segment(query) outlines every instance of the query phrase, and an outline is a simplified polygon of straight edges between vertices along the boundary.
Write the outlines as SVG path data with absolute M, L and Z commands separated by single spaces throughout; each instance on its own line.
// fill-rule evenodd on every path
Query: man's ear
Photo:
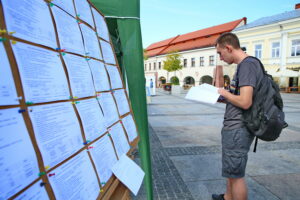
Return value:
M 228 51 L 230 54 L 232 52 L 233 48 L 231 45 L 226 45 L 225 47 Z

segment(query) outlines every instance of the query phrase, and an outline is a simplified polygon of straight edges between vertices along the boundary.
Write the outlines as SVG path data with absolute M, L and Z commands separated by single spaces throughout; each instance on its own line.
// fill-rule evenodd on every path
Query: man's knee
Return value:
M 244 177 L 240 177 L 242 178 L 228 178 L 228 181 L 232 184 L 240 182 L 244 182 Z

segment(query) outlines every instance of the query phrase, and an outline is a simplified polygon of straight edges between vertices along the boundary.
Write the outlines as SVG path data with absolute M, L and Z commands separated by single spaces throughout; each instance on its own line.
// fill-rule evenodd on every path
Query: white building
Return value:
M 247 54 L 257 57 L 261 60 L 269 74 L 271 74 L 281 87 L 293 87 L 300 85 L 299 81 L 300 57 L 300 4 L 297 4 L 294 10 L 271 16 L 261 18 L 243 26 L 239 27 L 232 31 L 239 37 L 241 46 L 246 48 Z
M 155 75 L 157 78 L 157 86 L 161 83 L 170 82 L 171 78 L 177 77 L 181 86 L 185 85 L 198 85 L 201 83 L 212 83 L 213 73 L 216 63 L 217 54 L 214 46 L 215 42 L 219 35 L 225 32 L 229 32 L 236 28 L 245 24 L 246 22 L 246 17 L 238 20 L 216 26 L 177 36 L 166 40 L 151 44 L 150 46 L 146 48 L 146 54 L 149 58 L 144 61 L 145 65 L 145 75 Z M 179 71 L 169 73 L 165 70 L 163 70 L 163 62 L 166 58 L 166 55 L 172 51 L 178 51 L 181 55 L 183 69 Z M 230 75 L 232 70 L 225 70 L 224 74 Z
M 247 54 L 260 58 L 269 74 L 273 75 L 274 79 L 279 83 L 281 87 L 285 87 L 300 86 L 299 76 L 300 64 L 300 4 L 297 4 L 294 10 L 276 15 L 264 17 L 248 24 L 246 22 L 246 18 L 241 19 L 216 26 L 177 36 L 158 42 L 152 44 L 146 48 L 146 53 L 148 58 L 145 62 L 145 76 L 152 75 L 156 77 L 158 87 L 160 83 L 171 82 L 172 78 L 177 77 L 181 86 L 186 85 L 197 85 L 203 83 L 212 83 L 213 71 L 216 65 L 223 65 L 223 69 L 224 77 L 227 82 L 231 80 L 236 69 L 236 65 L 228 65 L 220 60 L 217 54 L 214 46 L 216 40 L 221 33 L 226 32 L 233 32 L 237 34 L 240 40 L 241 46 L 246 48 Z M 181 54 L 183 69 L 176 72 L 168 72 L 163 69 L 163 63 L 168 53 L 175 50 Z

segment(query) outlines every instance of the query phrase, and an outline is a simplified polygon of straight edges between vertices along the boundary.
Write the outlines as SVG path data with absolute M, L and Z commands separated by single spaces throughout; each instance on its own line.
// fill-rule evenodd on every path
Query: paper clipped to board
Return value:
M 112 170 L 116 177 L 133 192 L 134 195 L 137 195 L 138 192 L 143 180 L 145 174 L 143 170 L 132 160 L 125 154 L 123 154 L 120 158 L 115 164 L 112 168 Z
M 194 100 L 206 103 L 215 104 L 217 101 L 220 95 L 218 92 L 218 88 L 208 84 L 204 83 L 199 86 L 193 87 L 190 89 L 185 98 L 187 99 Z

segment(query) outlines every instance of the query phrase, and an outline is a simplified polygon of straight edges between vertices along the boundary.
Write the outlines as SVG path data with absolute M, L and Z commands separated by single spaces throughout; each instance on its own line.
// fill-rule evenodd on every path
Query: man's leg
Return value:
M 248 192 L 246 183 L 244 178 L 229 178 L 227 183 L 229 182 L 229 184 L 228 184 L 231 188 L 229 188 L 230 190 L 231 189 L 232 199 L 235 200 L 247 200 Z M 225 195 L 225 199 L 227 200 L 226 197 Z M 228 186 L 227 185 L 227 190 L 228 188 Z M 228 200 L 230 200 L 229 198 Z
M 232 200 L 232 188 L 231 184 L 230 179 L 227 179 L 226 189 L 226 193 L 224 195 L 225 200 Z
M 227 187 L 225 195 L 225 200 L 247 200 L 247 188 L 246 183 L 244 178 L 248 155 L 247 155 L 254 137 L 244 128 L 229 130 L 222 130 L 222 176 L 227 178 Z

